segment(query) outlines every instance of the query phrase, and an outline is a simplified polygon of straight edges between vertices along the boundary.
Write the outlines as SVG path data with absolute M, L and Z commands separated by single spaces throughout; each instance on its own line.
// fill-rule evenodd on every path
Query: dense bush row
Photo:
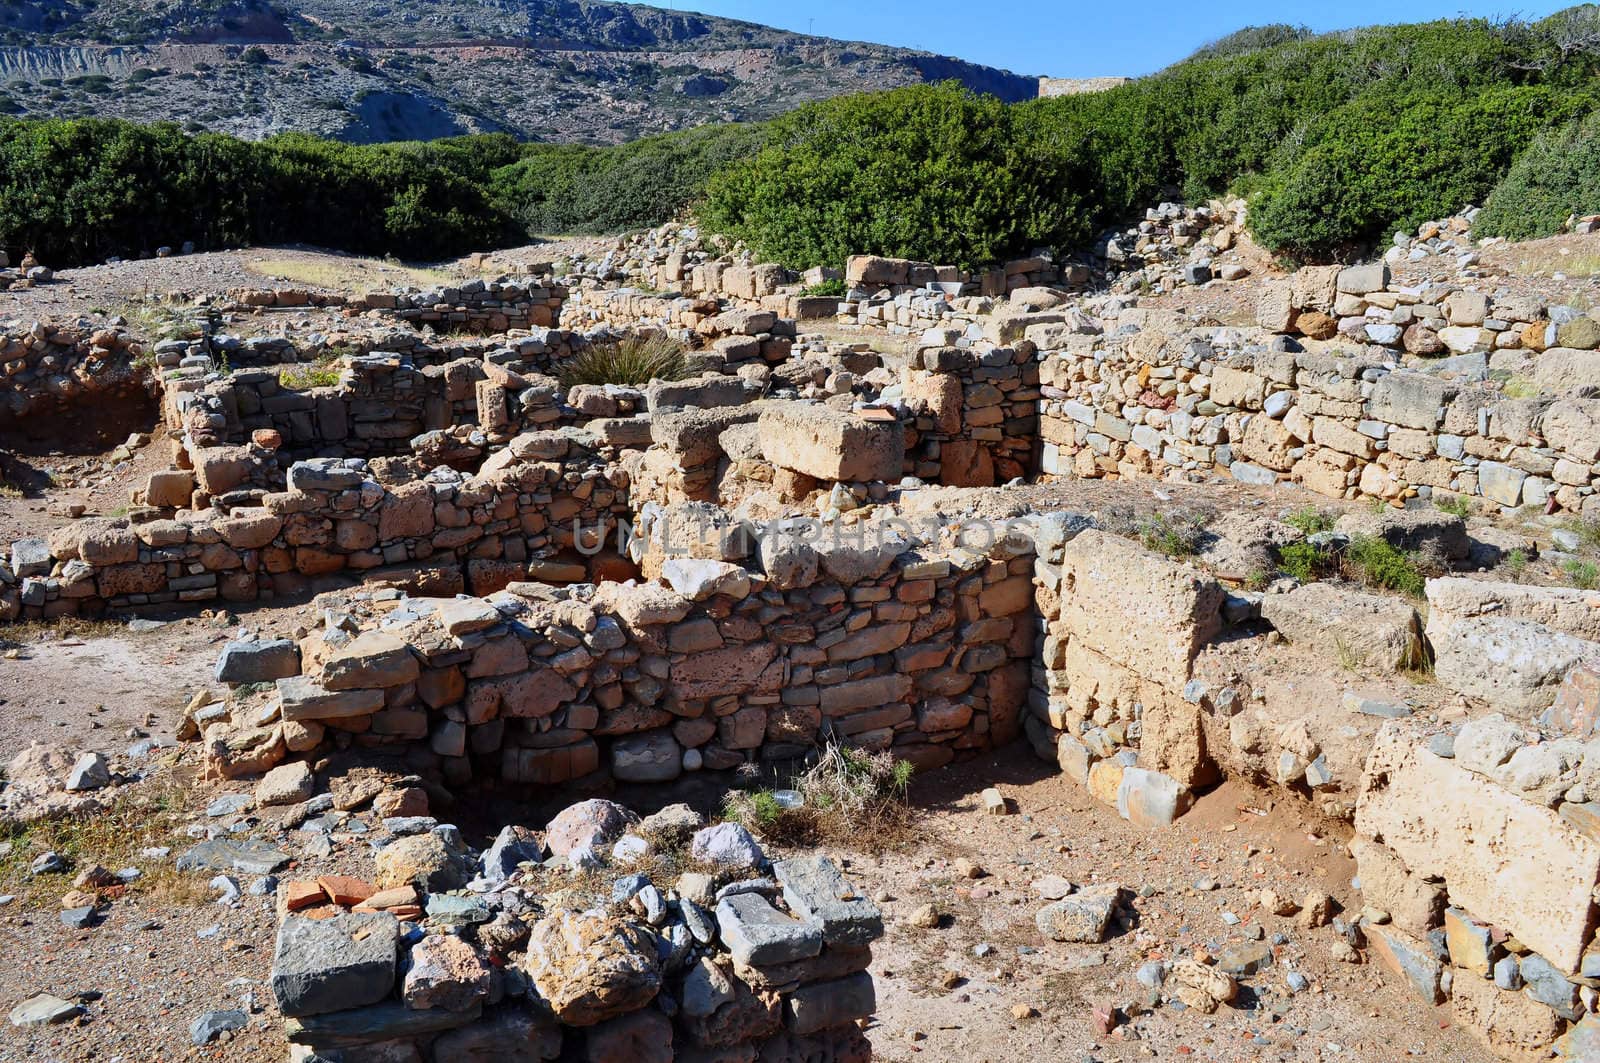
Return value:
M 1517 160 L 1489 198 L 1477 222 L 1479 232 L 1516 239 L 1526 239 L 1550 234 L 1558 229 L 1570 215 L 1600 212 L 1600 110 L 1541 134 Z
M 148 254 L 158 247 L 188 241 L 209 249 L 255 243 L 305 242 L 357 252 L 431 258 L 504 243 L 516 235 L 515 225 L 490 194 L 491 170 L 516 158 L 519 148 L 509 137 L 473 137 L 422 144 L 354 146 L 291 133 L 256 144 L 212 133 L 192 136 L 169 124 L 142 125 L 108 120 L 0 122 L 0 247 L 30 250 L 55 266 L 94 262 L 111 255 Z
M 705 127 L 610 148 L 516 143 L 506 136 L 459 137 L 430 143 L 351 146 L 292 134 L 257 143 L 110 121 L 0 121 L 0 245 L 63 266 L 192 240 L 206 248 L 256 242 L 305 242 L 363 252 L 428 259 L 525 240 L 531 234 L 615 231 L 660 223 L 696 203 L 711 227 L 749 241 L 760 256 L 798 267 L 839 263 L 847 253 L 867 252 L 977 265 L 1042 246 L 1071 247 L 1162 198 L 1249 194 L 1257 238 L 1292 258 L 1326 257 L 1384 239 L 1391 230 L 1488 200 L 1483 229 L 1520 237 L 1550 232 L 1572 211 L 1600 211 L 1599 9 L 1591 4 L 1533 23 L 1462 20 L 1315 35 L 1288 25 L 1253 28 L 1224 38 L 1164 72 L 1107 92 L 1009 105 L 945 84 L 811 104 L 767 124 Z
M 495 198 L 528 234 L 612 233 L 650 226 L 669 220 L 701 195 L 711 174 L 760 149 L 767 131 L 762 125 L 723 125 L 652 137 L 615 147 L 601 148 L 577 145 L 527 145 L 518 161 L 495 172 L 492 181 Z
M 1043 243 L 1070 245 L 1161 199 L 1179 194 L 1193 200 L 1230 191 L 1250 192 L 1258 239 L 1293 257 L 1326 257 L 1384 238 L 1392 227 L 1448 214 L 1485 198 L 1518 155 L 1546 129 L 1593 109 L 1600 47 L 1600 9 L 1587 6 L 1532 24 L 1466 20 L 1366 29 L 1315 37 L 1287 26 L 1243 31 L 1154 76 L 1106 92 L 1037 101 L 998 112 L 948 86 L 821 103 L 777 120 L 766 150 L 712 179 L 707 214 L 764 253 L 798 266 L 837 260 L 839 248 L 974 263 Z M 944 117 L 994 123 L 995 137 L 977 135 Z M 946 203 L 939 183 L 961 174 Z

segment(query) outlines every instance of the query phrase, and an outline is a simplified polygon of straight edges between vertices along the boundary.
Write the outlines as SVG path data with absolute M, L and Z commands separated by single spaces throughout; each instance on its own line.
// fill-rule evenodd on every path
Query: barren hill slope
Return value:
M 923 52 L 802 35 L 736 20 L 598 0 L 430 0 L 401 4 L 354 0 L 22 0 L 0 6 L 0 114 L 34 117 L 88 115 L 185 122 L 188 126 L 255 137 L 294 129 L 359 142 L 503 131 L 528 139 L 609 143 L 712 121 L 764 119 L 805 102 L 840 94 L 953 78 L 1011 101 L 1036 95 L 1037 79 Z

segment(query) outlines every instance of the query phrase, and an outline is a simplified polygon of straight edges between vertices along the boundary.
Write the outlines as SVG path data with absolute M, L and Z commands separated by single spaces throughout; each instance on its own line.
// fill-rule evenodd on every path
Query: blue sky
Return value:
M 1308 25 L 1320 31 L 1399 21 L 1420 21 L 1464 15 L 1495 18 L 1513 12 L 1524 18 L 1539 18 L 1576 2 L 1519 3 L 1518 7 L 1412 0 L 1405 4 L 1353 0 L 1338 5 L 1305 3 L 1301 0 L 1254 0 L 1215 7 L 1190 0 L 1143 0 L 1090 4 L 1069 0 L 655 0 L 654 5 L 726 16 L 835 38 L 876 42 L 926 50 L 1025 73 L 1063 77 L 1148 74 L 1182 58 L 1202 44 L 1249 25 L 1283 22 Z

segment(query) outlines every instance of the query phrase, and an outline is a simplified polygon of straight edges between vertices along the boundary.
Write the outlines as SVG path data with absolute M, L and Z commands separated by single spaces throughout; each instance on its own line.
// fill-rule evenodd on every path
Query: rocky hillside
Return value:
M 294 129 L 361 143 L 503 130 L 525 139 L 613 143 L 708 122 L 764 119 L 805 102 L 841 94 L 953 78 L 1011 101 L 1033 97 L 1038 80 L 929 53 L 801 35 L 741 21 L 597 0 L 426 0 L 402 5 L 366 0 L 13 0 L 0 6 L 0 114 L 34 117 L 98 116 L 183 121 L 190 127 L 257 137 Z

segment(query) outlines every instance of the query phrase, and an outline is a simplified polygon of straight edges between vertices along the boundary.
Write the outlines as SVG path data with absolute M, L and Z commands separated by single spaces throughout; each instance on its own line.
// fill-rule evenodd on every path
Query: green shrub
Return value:
M 1359 536 L 1352 539 L 1344 552 L 1344 564 L 1358 578 L 1366 584 L 1400 592 L 1413 597 L 1421 597 L 1425 590 L 1425 580 L 1413 555 L 1398 549 L 1380 537 Z
M 1334 110 L 1307 126 L 1303 135 L 1283 151 L 1252 203 L 1251 222 L 1257 239 L 1272 250 L 1302 258 L 1325 258 L 1370 245 L 1394 230 L 1412 230 L 1423 221 L 1452 214 L 1473 203 L 1482 202 L 1518 152 L 1550 119 L 1570 109 L 1572 101 L 1544 87 L 1490 89 L 1466 96 L 1445 92 L 1388 97 L 1371 95 Z
M 1332 530 L 1336 521 L 1335 516 L 1311 505 L 1299 507 L 1286 517 L 1283 522 L 1309 536 L 1316 533 Z
M 847 293 L 847 287 L 844 279 L 832 279 L 804 288 L 802 294 L 809 297 L 832 297 L 843 298 Z
M 508 162 L 490 175 L 491 191 L 498 207 L 515 220 L 527 234 L 611 233 L 656 225 L 673 219 L 702 196 L 712 173 L 757 151 L 765 136 L 764 126 L 735 124 L 707 127 L 649 138 L 609 149 L 574 145 L 527 145 L 517 160 Z
M 663 334 L 656 334 L 646 338 L 633 337 L 620 342 L 595 344 L 579 352 L 561 366 L 558 375 L 562 388 L 568 389 L 576 385 L 613 385 L 641 387 L 653 380 L 677 380 L 687 375 L 689 366 L 681 346 Z
M 1600 585 L 1600 567 L 1591 561 L 1583 561 L 1572 559 L 1564 562 L 1561 567 L 1564 574 L 1571 585 L 1582 590 L 1592 590 Z
M 1474 505 L 1470 497 L 1465 495 L 1446 496 L 1436 493 L 1433 500 L 1436 508 L 1442 511 L 1458 517 L 1464 520 L 1470 517 L 1474 511 Z
M 1475 224 L 1479 235 L 1524 239 L 1545 236 L 1559 231 L 1570 215 L 1600 212 L 1600 110 L 1555 129 L 1546 130 L 1521 154 L 1491 194 Z
M 1283 546 L 1278 550 L 1280 566 L 1284 573 L 1303 583 L 1314 582 L 1323 578 L 1332 568 L 1334 563 L 1329 551 L 1307 542 L 1298 542 Z
M 1170 518 L 1162 514 L 1157 514 L 1136 523 L 1136 532 L 1145 547 L 1169 557 L 1184 557 L 1196 555 L 1203 544 L 1206 533 L 1205 524 L 1201 518 L 1189 516 Z
M 1037 128 L 1016 109 L 948 83 L 840 98 L 808 105 L 770 122 L 766 148 L 716 174 L 709 184 L 703 217 L 714 230 L 746 240 L 761 258 L 797 267 L 841 264 L 851 253 L 881 254 L 972 266 L 988 263 L 1036 244 L 1066 244 L 1087 236 L 1071 191 L 1070 159 L 1040 142 Z

